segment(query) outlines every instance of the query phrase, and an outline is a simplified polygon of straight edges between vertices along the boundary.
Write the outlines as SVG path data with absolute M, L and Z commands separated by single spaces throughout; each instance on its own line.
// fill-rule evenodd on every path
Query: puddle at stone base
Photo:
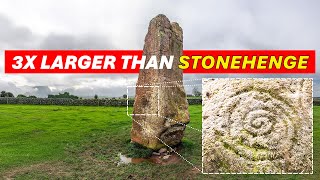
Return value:
M 127 156 L 120 154 L 122 153 L 119 153 L 120 161 L 119 160 L 118 165 L 125 164 L 133 163 L 134 164 L 140 163 L 146 161 L 146 159 L 142 158 L 135 158 L 125 157 Z
M 119 160 L 118 165 L 118 166 L 123 164 L 127 164 L 131 163 L 134 164 L 138 164 L 144 162 L 150 162 L 156 164 L 162 165 L 175 164 L 180 162 L 181 160 L 181 159 L 177 154 L 173 153 L 168 156 L 169 155 L 153 155 L 149 157 L 145 158 L 134 158 L 126 157 L 126 156 L 119 153 L 120 162 Z M 164 158 L 164 156 L 167 156 L 167 158 Z

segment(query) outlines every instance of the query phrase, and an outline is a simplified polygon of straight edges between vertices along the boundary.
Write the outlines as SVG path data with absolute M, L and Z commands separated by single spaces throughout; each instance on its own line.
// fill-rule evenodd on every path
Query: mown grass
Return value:
M 276 179 L 318 179 L 320 174 L 320 159 L 319 155 L 320 149 L 320 107 L 314 107 L 314 175 L 203 175 L 185 161 L 181 161 L 181 163 L 162 166 L 146 162 L 138 164 L 118 165 L 119 159 L 118 153 L 123 153 L 134 152 L 136 148 L 129 144 L 131 124 L 131 119 L 126 114 L 126 108 L 120 107 L 87 107 L 65 106 L 42 106 L 20 105 L 0 105 L 0 177 L 14 177 L 18 179 L 45 179 L 49 178 L 84 179 L 161 179 Z M 180 153 L 195 166 L 201 169 L 201 132 L 188 128 L 187 127 L 183 141 L 183 147 Z M 189 110 L 191 115 L 191 123 L 188 125 L 201 130 L 201 105 L 192 105 Z

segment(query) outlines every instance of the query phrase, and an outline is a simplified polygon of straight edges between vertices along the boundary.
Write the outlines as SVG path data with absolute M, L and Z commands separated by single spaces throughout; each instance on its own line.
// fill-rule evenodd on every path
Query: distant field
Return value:
M 108 178 L 115 177 L 121 179 L 133 178 L 136 179 L 173 178 L 177 177 L 180 179 L 212 179 L 213 177 L 221 179 L 312 179 L 318 179 L 320 174 L 320 106 L 314 106 L 314 175 L 242 175 L 238 176 L 230 175 L 203 175 L 193 168 L 191 165 L 184 161 L 178 164 L 162 166 L 144 162 L 145 163 L 116 166 L 119 160 L 118 153 L 127 153 L 133 148 L 129 145 L 130 137 L 131 120 L 126 114 L 126 107 L 91 107 L 69 106 L 43 106 L 21 105 L 0 105 L 0 177 L 13 177 L 25 179 L 68 178 L 74 179 L 85 178 Z M 192 129 L 187 128 L 183 144 L 183 150 L 179 153 L 197 167 L 201 169 L 201 133 Z M 190 126 L 201 130 L 201 105 L 190 105 L 191 121 Z

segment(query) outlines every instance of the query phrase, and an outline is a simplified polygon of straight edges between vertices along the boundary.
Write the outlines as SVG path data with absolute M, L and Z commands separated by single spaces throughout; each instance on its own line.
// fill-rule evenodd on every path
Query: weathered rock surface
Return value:
M 237 173 L 312 173 L 312 79 L 204 79 L 203 86 L 203 164 L 204 172 L 216 173 L 219 172 L 226 173 L 230 172 Z
M 178 68 L 179 58 L 182 54 L 183 46 L 183 35 L 182 28 L 176 23 L 171 23 L 165 15 L 158 15 L 150 21 L 148 32 L 145 38 L 145 43 L 143 52 L 147 60 L 153 55 L 156 55 L 159 61 L 162 55 L 171 56 L 169 55 L 174 55 L 174 60 L 172 69 L 166 69 L 158 70 L 152 69 L 144 70 L 140 70 L 139 76 L 136 89 L 136 93 L 133 114 L 144 114 L 142 115 L 133 115 L 133 124 L 131 132 L 131 140 L 144 146 L 156 150 L 166 146 L 160 141 L 162 141 L 171 147 L 180 143 L 184 133 L 185 126 L 189 121 L 188 103 L 186 98 L 186 94 L 183 85 L 183 75 L 182 70 Z

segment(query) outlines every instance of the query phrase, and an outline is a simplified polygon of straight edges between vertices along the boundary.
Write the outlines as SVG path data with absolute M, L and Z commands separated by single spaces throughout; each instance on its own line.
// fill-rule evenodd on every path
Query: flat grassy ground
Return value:
M 314 175 L 308 175 L 203 175 L 191 165 L 184 161 L 178 164 L 162 166 L 147 162 L 136 164 L 122 165 L 118 166 L 119 158 L 118 153 L 129 154 L 137 150 L 129 144 L 130 138 L 131 119 L 127 116 L 125 107 L 88 107 L 66 106 L 43 106 L 21 105 L 0 105 L 0 178 L 35 179 L 50 179 L 54 178 L 81 179 L 154 179 L 241 179 L 320 179 L 320 106 L 314 107 Z M 183 141 L 183 148 L 179 153 L 201 170 L 201 133 L 187 127 Z M 191 115 L 191 121 L 189 125 L 197 129 L 201 129 L 201 105 L 192 105 L 189 110 Z

